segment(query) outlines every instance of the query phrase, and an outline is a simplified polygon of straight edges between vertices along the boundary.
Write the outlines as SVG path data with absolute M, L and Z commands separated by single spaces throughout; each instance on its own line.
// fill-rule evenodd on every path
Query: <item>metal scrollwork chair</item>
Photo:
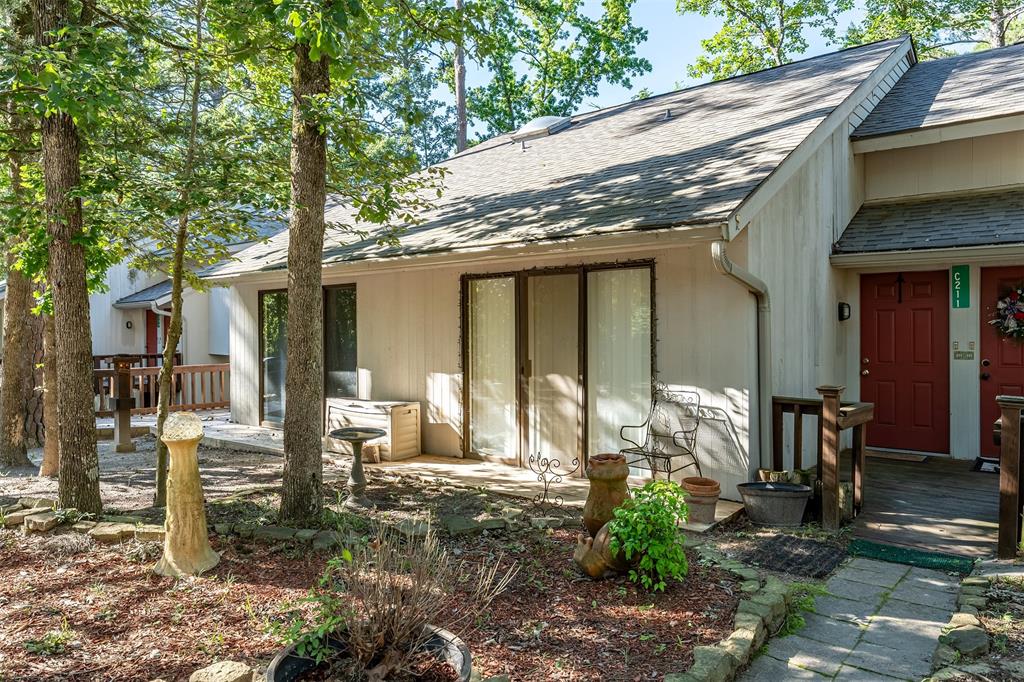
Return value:
M 695 467 L 698 476 L 702 476 L 700 465 L 696 451 L 698 431 L 701 419 L 699 394 L 695 392 L 670 390 L 659 387 L 654 392 L 648 416 L 644 423 L 636 426 L 624 426 L 620 428 L 620 438 L 632 446 L 622 449 L 620 453 L 626 455 L 628 464 L 632 467 L 649 470 L 655 478 L 662 472 L 668 479 L 673 474 L 689 467 Z M 641 436 L 636 441 L 626 436 L 627 429 L 640 430 Z

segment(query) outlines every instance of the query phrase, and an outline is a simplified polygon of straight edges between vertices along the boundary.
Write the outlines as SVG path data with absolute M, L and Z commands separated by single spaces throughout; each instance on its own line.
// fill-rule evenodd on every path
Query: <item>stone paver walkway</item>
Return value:
M 740 679 L 744 681 L 811 680 L 825 679 L 891 682 L 895 679 L 916 681 L 929 676 L 938 638 L 955 607 L 959 580 L 940 572 L 855 557 L 825 584 L 829 594 L 815 599 L 815 613 L 805 614 L 807 625 L 796 634 L 771 640 L 765 654 L 758 657 Z

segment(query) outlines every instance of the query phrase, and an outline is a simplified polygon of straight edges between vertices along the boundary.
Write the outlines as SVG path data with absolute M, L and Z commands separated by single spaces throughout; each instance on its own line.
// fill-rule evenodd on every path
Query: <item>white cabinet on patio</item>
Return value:
M 364 446 L 368 461 L 373 461 L 370 448 L 377 447 L 380 461 L 404 460 L 421 454 L 420 404 L 416 402 L 362 400 L 346 398 L 327 398 L 326 403 L 326 433 L 345 427 L 370 427 L 383 429 L 386 433 L 385 437 L 369 442 Z M 351 454 L 351 446 L 349 442 L 324 437 L 325 448 L 332 452 Z

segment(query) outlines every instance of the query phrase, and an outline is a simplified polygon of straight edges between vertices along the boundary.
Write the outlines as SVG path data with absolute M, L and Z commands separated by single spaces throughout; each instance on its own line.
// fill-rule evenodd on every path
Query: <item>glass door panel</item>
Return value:
M 573 272 L 568 274 L 530 275 L 527 280 L 527 334 L 526 343 L 528 450 L 523 456 L 524 461 L 531 455 L 558 459 L 563 470 L 572 468 L 572 461 L 579 457 L 579 432 L 581 423 L 579 373 L 579 273 Z
M 516 458 L 518 437 L 516 413 L 516 283 L 514 277 L 485 278 L 468 281 L 468 365 L 470 406 L 469 450 L 476 453 L 512 459 Z
M 357 397 L 357 338 L 356 315 L 356 287 L 351 285 L 325 288 L 324 309 L 324 364 L 325 398 Z
M 638 268 L 598 270 L 587 273 L 587 335 L 588 451 L 591 455 L 618 451 L 625 445 L 620 438 L 620 428 L 625 425 L 640 425 L 649 411 L 651 392 L 651 274 L 649 268 Z

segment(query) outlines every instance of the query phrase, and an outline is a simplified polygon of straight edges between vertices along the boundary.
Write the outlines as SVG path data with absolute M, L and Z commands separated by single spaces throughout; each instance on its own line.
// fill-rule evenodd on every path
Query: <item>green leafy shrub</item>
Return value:
M 678 484 L 670 481 L 651 481 L 641 488 L 632 490 L 632 497 L 614 511 L 614 519 L 610 522 L 611 552 L 625 558 L 627 562 L 636 562 L 629 570 L 629 578 L 649 590 L 664 591 L 668 579 L 682 580 L 689 570 L 684 550 L 685 537 L 678 526 L 688 517 L 688 510 L 684 500 L 684 492 Z

